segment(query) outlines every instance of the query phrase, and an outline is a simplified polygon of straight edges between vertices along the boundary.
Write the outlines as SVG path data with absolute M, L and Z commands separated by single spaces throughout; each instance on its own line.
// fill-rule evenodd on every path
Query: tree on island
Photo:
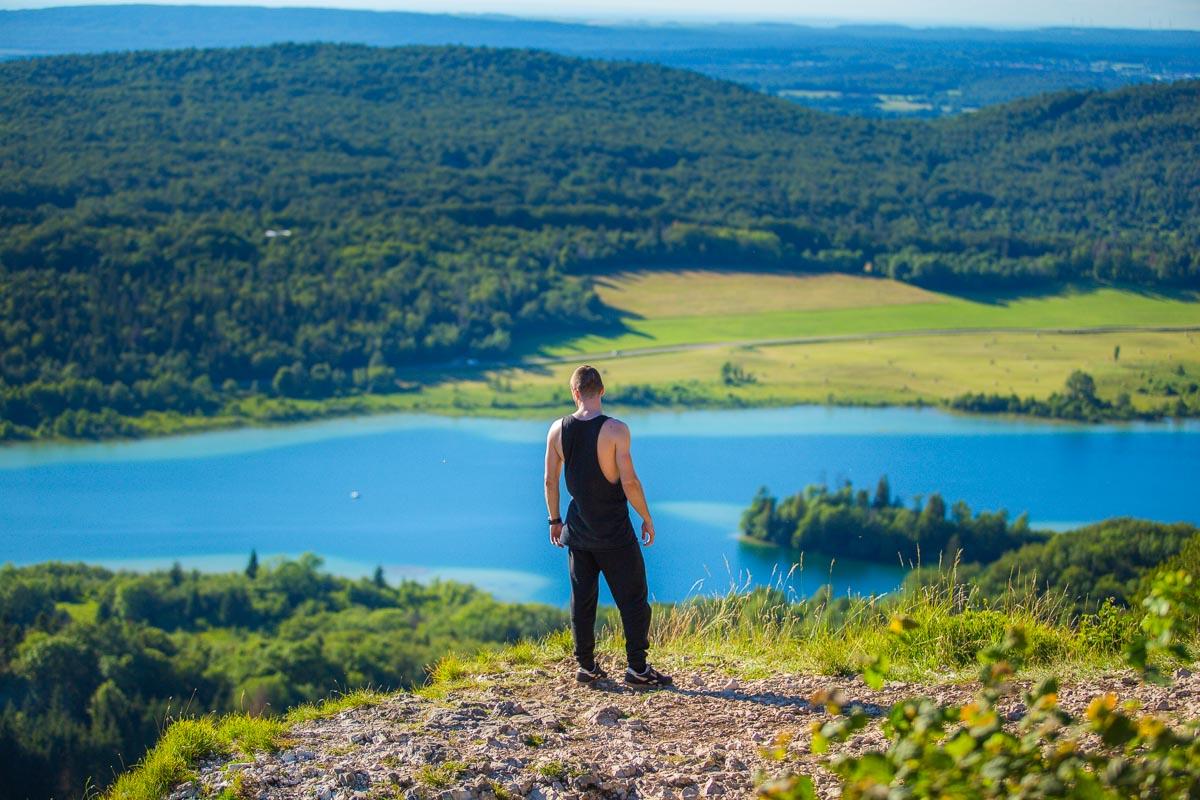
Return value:
M 885 508 L 891 504 L 891 497 L 890 484 L 886 474 L 880 477 L 875 492 L 874 499 L 872 504 L 874 508 Z
M 248 563 L 245 569 L 245 573 L 249 578 L 253 579 L 257 577 L 259 567 L 256 549 L 252 549 Z

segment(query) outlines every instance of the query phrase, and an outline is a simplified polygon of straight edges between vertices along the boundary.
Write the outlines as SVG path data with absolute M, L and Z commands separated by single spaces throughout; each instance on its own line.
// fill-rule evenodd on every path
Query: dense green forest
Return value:
M 999 597 L 1012 588 L 1061 595 L 1074 612 L 1093 612 L 1110 600 L 1121 606 L 1133 606 L 1145 593 L 1147 575 L 1161 569 L 1183 569 L 1194 575 L 1200 553 L 1200 529 L 1188 523 L 1165 524 L 1118 517 L 1052 536 L 1043 542 L 1033 542 L 1005 554 L 986 566 L 966 566 L 957 577 L 990 597 Z M 913 576 L 919 581 L 929 576 Z
M 103 786 L 153 744 L 166 718 L 234 710 L 269 713 L 355 687 L 402 688 L 423 683 L 427 666 L 448 652 L 470 652 L 490 644 L 541 635 L 565 625 L 565 612 L 545 606 L 500 603 L 473 587 L 450 583 L 386 585 L 379 573 L 374 580 L 347 580 L 320 571 L 320 559 L 308 555 L 296 561 L 259 565 L 254 558 L 244 574 L 202 574 L 175 569 L 143 575 L 113 572 L 94 567 L 53 563 L 0 570 L 0 798 L 80 797 L 86 784 Z
M 588 281 L 591 274 L 617 264 L 705 264 L 879 273 L 940 288 L 1028 285 L 1078 278 L 1131 281 L 1157 287 L 1200 284 L 1200 163 L 1193 157 L 1200 123 L 1200 82 L 1042 96 L 958 118 L 933 121 L 884 121 L 822 115 L 736 85 L 658 66 L 571 59 L 539 52 L 459 48 L 376 49 L 341 45 L 282 45 L 273 47 L 52 57 L 0 65 L 0 437 L 120 435 L 124 418 L 156 410 L 211 415 L 236 394 L 315 398 L 412 389 L 396 371 L 426 361 L 504 353 L 517 336 L 607 322 Z
M 741 517 L 740 533 L 749 539 L 837 557 L 848 557 L 880 563 L 901 563 L 907 566 L 949 564 L 958 559 L 964 562 L 991 562 L 1008 552 L 1029 543 L 1045 541 L 1050 534 L 1031 530 L 1025 514 L 1010 522 L 1006 511 L 973 513 L 966 503 L 958 500 L 950 509 L 938 492 L 917 501 L 910 509 L 892 494 L 887 476 L 882 476 L 872 494 L 865 489 L 856 489 L 848 482 L 833 490 L 823 485 L 813 485 L 780 501 L 762 487 Z

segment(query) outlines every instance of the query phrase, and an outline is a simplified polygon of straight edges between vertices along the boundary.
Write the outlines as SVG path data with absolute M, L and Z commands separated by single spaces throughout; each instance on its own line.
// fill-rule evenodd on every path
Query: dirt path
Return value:
M 264 799 L 433 798 L 448 800 L 639 798 L 753 797 L 759 774 L 781 771 L 780 764 L 763 759 L 760 750 L 782 731 L 793 734 L 791 767 L 812 774 L 823 797 L 834 792 L 833 778 L 807 750 L 811 722 L 827 718 L 826 711 L 807 700 L 819 688 L 838 688 L 877 720 L 847 747 L 852 753 L 884 743 L 878 719 L 893 702 L 924 694 L 947 703 L 965 701 L 973 692 L 970 686 L 924 686 L 895 683 L 873 692 L 856 679 L 796 675 L 742 682 L 713 673 L 697 672 L 678 676 L 675 690 L 638 691 L 610 681 L 594 687 L 577 685 L 567 663 L 552 668 L 510 673 L 485 686 L 459 691 L 440 701 L 398 694 L 379 706 L 356 709 L 297 727 L 287 749 L 243 764 L 206 764 L 199 784 L 187 783 L 171 795 L 178 800 L 221 788 L 240 772 L 245 796 Z M 1121 699 L 1138 698 L 1147 711 L 1189 718 L 1200 717 L 1200 677 L 1184 673 L 1172 687 L 1143 686 L 1127 676 L 1112 676 L 1062 688 L 1059 701 L 1065 709 L 1078 714 L 1096 694 L 1113 690 Z M 1000 707 L 1013 720 L 1024 710 L 1014 697 Z

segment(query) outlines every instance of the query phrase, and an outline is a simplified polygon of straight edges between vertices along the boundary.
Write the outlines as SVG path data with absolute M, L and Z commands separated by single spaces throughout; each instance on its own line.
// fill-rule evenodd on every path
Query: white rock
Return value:
M 587 713 L 587 720 L 592 723 L 607 727 L 616 726 L 621 718 L 625 716 L 621 710 L 615 705 L 610 705 L 606 706 L 597 706 Z

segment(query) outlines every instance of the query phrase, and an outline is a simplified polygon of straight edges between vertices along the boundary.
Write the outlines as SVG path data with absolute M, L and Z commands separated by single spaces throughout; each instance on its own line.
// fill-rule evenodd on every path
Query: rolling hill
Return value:
M 975 289 L 1094 279 L 1191 288 L 1200 283 L 1200 169 L 1194 156 L 1200 125 L 1200 82 L 1038 97 L 967 116 L 925 123 L 825 116 L 729 83 L 652 65 L 572 59 L 541 52 L 453 47 L 384 49 L 342 45 L 280 45 L 268 47 L 52 57 L 0 64 L 0 412 L 3 435 L 117 433 L 115 416 L 158 411 L 209 414 L 235 392 L 314 398 L 396 389 L 395 368 L 469 354 L 494 358 L 521 337 L 595 328 L 606 315 L 590 284 L 595 273 L 620 266 L 712 266 L 800 271 L 872 272 L 934 288 Z
M 0 11 L 0 58 L 101 51 L 263 45 L 290 42 L 339 42 L 378 46 L 445 45 L 540 48 L 565 54 L 658 63 L 735 81 L 819 110 L 860 115 L 931 117 L 962 112 L 1052 90 L 1099 90 L 1200 76 L 1200 31 L 1069 28 L 998 30 L 975 28 L 908 28 L 896 25 L 808 26 L 772 23 L 620 23 L 548 21 L 495 15 L 461 15 L 323 8 L 130 4 L 57 7 Z

